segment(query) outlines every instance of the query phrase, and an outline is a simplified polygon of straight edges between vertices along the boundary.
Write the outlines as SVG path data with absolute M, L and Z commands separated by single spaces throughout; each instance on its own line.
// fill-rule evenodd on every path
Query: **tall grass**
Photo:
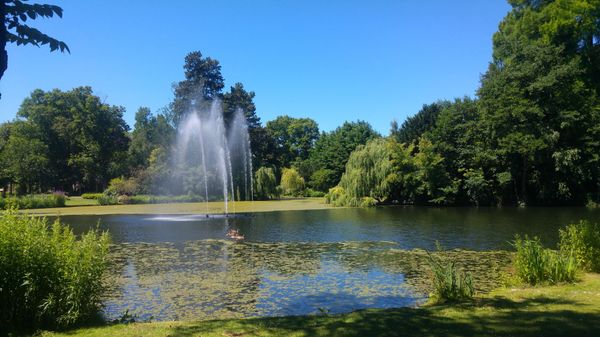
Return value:
M 571 224 L 559 231 L 560 242 L 558 247 L 563 254 L 571 254 L 575 259 L 579 266 L 585 271 L 600 272 L 600 224 L 593 224 L 588 221 L 581 221 L 576 224 Z
M 58 193 L 48 195 L 31 195 L 16 197 L 0 198 L 0 209 L 8 209 L 12 208 L 27 209 L 42 208 L 63 207 L 65 206 L 66 198 L 64 194 Z
M 526 236 L 523 238 L 517 235 L 513 244 L 516 250 L 515 267 L 517 275 L 522 281 L 532 285 L 543 283 L 548 283 L 553 284 L 561 282 L 571 282 L 576 279 L 577 265 L 576 259 L 570 254 L 566 254 L 561 251 L 554 251 L 543 247 L 538 237 L 530 239 Z
M 101 304 L 100 297 L 104 289 L 102 278 L 107 266 L 109 241 L 108 234 L 90 231 L 77 239 L 69 227 L 57 221 L 50 225 L 46 219 L 20 214 L 14 210 L 7 210 L 0 215 L 0 326 L 11 329 L 64 327 L 91 317 L 96 314 Z
M 472 298 L 474 294 L 474 289 L 472 277 L 471 275 L 460 270 L 457 267 L 453 261 L 447 261 L 438 256 L 435 256 L 428 252 L 429 263 L 433 273 L 433 292 L 431 295 L 431 301 L 435 303 L 454 302 L 467 300 Z M 440 249 L 438 249 L 438 253 L 440 253 Z

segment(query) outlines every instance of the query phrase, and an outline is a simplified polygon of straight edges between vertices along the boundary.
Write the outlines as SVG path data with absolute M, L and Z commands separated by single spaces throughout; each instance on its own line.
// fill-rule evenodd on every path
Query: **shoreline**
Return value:
M 191 215 L 206 214 L 226 214 L 223 201 L 208 202 L 208 213 L 206 204 L 198 202 L 190 203 L 137 204 L 98 206 L 100 205 L 70 206 L 55 208 L 27 209 L 20 211 L 31 215 L 44 216 L 88 215 L 132 215 L 155 214 Z M 296 198 L 294 199 L 284 199 L 260 201 L 239 201 L 229 205 L 229 214 L 244 213 L 257 213 L 277 211 L 314 210 L 341 208 L 325 204 L 323 198 Z

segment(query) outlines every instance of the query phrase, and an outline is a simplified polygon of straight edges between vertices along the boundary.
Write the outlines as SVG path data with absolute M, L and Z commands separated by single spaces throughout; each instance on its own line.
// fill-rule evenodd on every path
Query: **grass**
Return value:
M 597 336 L 600 328 L 600 274 L 585 274 L 580 283 L 539 287 L 503 288 L 464 304 L 432 306 L 386 310 L 366 310 L 340 315 L 326 315 L 187 322 L 182 321 L 121 324 L 82 328 L 59 333 L 43 332 L 39 335 L 47 337 L 62 336 L 150 336 L 192 337 L 296 336 L 466 336 Z
M 147 204 L 125 205 L 100 206 L 90 203 L 96 200 L 77 199 L 73 197 L 67 203 L 67 207 L 54 208 L 48 209 L 31 209 L 27 211 L 29 214 L 46 215 L 50 216 L 55 215 L 95 215 L 118 214 L 203 214 L 207 211 L 205 203 L 198 202 L 194 203 Z M 263 212 L 274 211 L 301 210 L 310 210 L 331 208 L 331 206 L 324 204 L 323 198 L 300 198 L 296 199 L 290 199 L 259 201 L 239 201 L 234 204 L 229 203 L 229 213 Z M 223 202 L 208 202 L 208 213 L 213 214 L 219 214 L 225 211 Z
M 65 205 L 66 207 L 87 206 L 97 206 L 98 204 L 97 200 L 93 199 L 85 199 L 81 197 L 78 197 L 75 196 L 67 198 Z

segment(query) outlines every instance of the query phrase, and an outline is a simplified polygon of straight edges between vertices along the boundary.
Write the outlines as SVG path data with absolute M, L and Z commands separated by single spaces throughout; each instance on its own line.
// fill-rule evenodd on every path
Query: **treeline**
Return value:
M 33 193 L 60 190 L 71 193 L 100 192 L 107 188 L 112 178 L 121 177 L 116 194 L 201 195 L 196 172 L 174 180 L 172 158 L 178 122 L 191 106 L 221 102 L 226 128 L 239 108 L 244 111 L 249 129 L 255 179 L 254 198 L 274 198 L 280 195 L 319 195 L 318 191 L 329 192 L 326 199 L 337 205 L 369 205 L 385 203 L 451 205 L 579 205 L 600 202 L 600 3 L 596 0 L 559 0 L 553 1 L 511 0 L 512 9 L 502 21 L 493 38 L 493 56 L 474 99 L 468 97 L 428 104 L 401 124 L 393 122 L 389 136 L 383 138 L 366 121 L 347 122 L 331 132 L 321 132 L 313 119 L 282 116 L 263 124 L 256 113 L 255 94 L 238 82 L 226 92 L 219 62 L 194 51 L 187 55 L 184 64 L 184 79 L 174 85 L 174 100 L 156 115 L 147 108 L 137 110 L 133 132 L 122 119 L 124 108 L 105 104 L 87 86 L 66 92 L 35 90 L 22 104 L 15 120 L 0 126 L 0 185 L 15 193 Z
M 179 120 L 196 104 L 209 104 L 215 100 L 219 101 L 223 110 L 225 127 L 229 125 L 237 109 L 244 111 L 249 129 L 254 171 L 267 172 L 272 176 L 256 174 L 257 198 L 273 198 L 282 194 L 299 195 L 312 195 L 315 190 L 325 192 L 339 181 L 350 153 L 359 145 L 379 136 L 366 121 L 347 122 L 332 132 L 321 132 L 316 122 L 309 118 L 296 118 L 281 116 L 263 125 L 257 115 L 254 101 L 255 93 L 247 90 L 238 82 L 225 93 L 220 63 L 195 51 L 186 56 L 184 65 L 185 79 L 174 86 L 174 101 L 155 115 L 146 107 L 139 108 L 135 115 L 135 124 L 132 132 L 123 118 L 125 108 L 107 104 L 94 94 L 91 87 L 82 87 L 67 91 L 54 90 L 50 91 L 35 90 L 21 105 L 15 120 L 0 125 L 0 187 L 4 187 L 4 194 L 18 195 L 62 191 L 74 195 L 107 190 L 114 194 L 203 195 L 196 171 L 184 172 L 182 177 L 174 178 L 173 158 Z M 285 169 L 289 174 L 282 178 Z
M 352 154 L 339 185 L 328 194 L 328 201 L 340 205 L 367 205 L 377 203 L 399 203 L 453 205 L 567 205 L 598 204 L 600 198 L 600 2 L 591 0 L 553 1 L 511 0 L 512 9 L 500 24 L 493 38 L 493 60 L 481 80 L 476 99 L 462 98 L 452 102 L 442 101 L 428 105 L 400 126 L 394 123 L 388 139 L 372 141 Z

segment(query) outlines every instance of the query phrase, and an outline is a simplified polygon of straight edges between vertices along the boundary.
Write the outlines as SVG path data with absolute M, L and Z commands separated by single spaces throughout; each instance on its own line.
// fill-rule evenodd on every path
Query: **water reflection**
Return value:
M 600 222 L 600 211 L 577 208 L 530 208 L 526 209 L 389 207 L 374 209 L 342 209 L 259 213 L 228 218 L 181 215 L 150 216 L 146 215 L 68 216 L 61 219 L 79 233 L 99 224 L 100 228 L 110 231 L 114 243 L 111 254 L 114 262 L 108 279 L 109 291 L 105 298 L 106 316 L 116 318 L 127 310 L 143 319 L 171 320 L 309 314 L 323 310 L 334 313 L 374 307 L 383 308 L 415 305 L 424 299 L 431 290 L 430 274 L 425 249 L 434 250 L 436 240 L 449 250 L 442 255 L 457 261 L 462 268 L 473 273 L 475 285 L 478 291 L 486 291 L 498 285 L 502 274 L 510 262 L 510 254 L 503 250 L 510 249 L 509 241 L 518 233 L 540 236 L 547 245 L 556 244 L 558 227 L 584 218 Z M 237 228 L 247 239 L 241 243 L 224 240 L 228 228 Z
M 307 243 L 238 243 L 222 240 L 204 240 L 179 243 L 139 243 L 115 245 L 112 250 L 114 264 L 108 280 L 110 291 L 106 298 L 106 313 L 109 318 L 117 317 L 126 310 L 145 319 L 152 317 L 159 320 L 224 318 L 262 316 L 309 314 L 325 310 L 332 313 L 344 312 L 364 308 L 382 308 L 412 306 L 424 300 L 431 287 L 426 252 L 422 250 L 401 251 L 396 243 L 382 242 Z M 460 266 L 480 277 L 475 280 L 479 290 L 486 291 L 498 285 L 501 270 L 505 269 L 510 258 L 508 252 L 477 252 L 451 251 L 443 254 L 458 261 Z

